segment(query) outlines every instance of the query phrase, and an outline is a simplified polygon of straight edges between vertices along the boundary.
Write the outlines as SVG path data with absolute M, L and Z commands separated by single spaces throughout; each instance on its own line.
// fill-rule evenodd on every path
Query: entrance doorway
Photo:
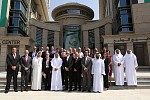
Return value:
M 144 43 L 134 43 L 134 53 L 137 57 L 138 65 L 141 66 L 145 66 L 146 64 L 146 57 L 147 59 L 146 52 L 147 52 L 146 49 L 146 44 Z
M 126 48 L 127 50 L 126 44 L 115 44 L 114 47 L 114 52 L 117 48 L 118 49 L 121 51 L 122 55 L 125 55 L 126 53 Z

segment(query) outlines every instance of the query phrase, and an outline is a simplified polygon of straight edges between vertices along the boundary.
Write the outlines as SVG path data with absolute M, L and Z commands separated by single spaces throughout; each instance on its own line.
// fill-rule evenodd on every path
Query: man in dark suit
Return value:
M 30 52 L 29 55 L 33 60 L 34 56 L 35 58 L 37 54 L 37 47 L 35 45 L 33 48 L 33 51 Z
M 75 86 L 74 90 L 77 90 L 77 85 L 78 83 L 79 89 L 78 91 L 81 91 L 81 75 L 82 71 L 81 58 L 79 58 L 79 56 L 78 52 L 75 52 L 73 55 L 74 59 L 73 60 L 73 70 L 74 82 L 74 86 Z
M 92 60 L 88 55 L 89 53 L 87 49 L 84 53 L 84 56 L 81 61 L 82 66 L 83 80 L 83 92 L 86 91 L 87 88 L 89 93 L 90 91 L 91 93 L 91 76 L 92 64 Z
M 42 58 L 45 58 L 46 57 L 46 53 L 49 53 L 50 54 L 49 48 L 50 47 L 46 46 L 46 50 L 42 52 Z
M 64 74 L 65 88 L 65 90 L 68 90 L 68 78 L 69 80 L 69 87 L 70 85 L 69 90 L 70 91 L 72 91 L 72 85 L 73 75 L 72 77 L 73 73 L 73 67 L 72 69 L 73 65 L 73 58 L 74 57 L 70 56 L 70 52 L 68 50 L 66 53 L 67 55 L 66 60 L 63 62 L 65 63 Z
M 42 56 L 40 57 L 45 58 L 46 51 L 45 53 L 44 48 L 42 45 L 40 48 L 41 53 L 42 51 Z
M 17 52 L 16 48 L 12 48 L 12 53 L 11 53 L 7 55 L 7 61 L 6 59 L 7 63 L 7 82 L 5 90 L 5 93 L 8 93 L 10 88 L 10 85 L 12 77 L 13 77 L 13 81 L 14 89 L 15 92 L 18 92 L 17 87 L 17 79 L 19 67 L 20 57 L 19 53 L 18 55 Z
M 51 61 L 49 52 L 46 52 L 46 56 L 47 57 L 43 58 L 42 67 L 42 71 L 43 73 L 45 86 L 45 90 L 50 90 L 51 86 L 51 77 L 52 71 L 51 62 L 49 61 Z
M 29 79 L 30 71 L 32 60 L 32 59 L 29 55 L 29 51 L 27 50 L 25 50 L 25 55 L 21 57 L 20 61 L 21 69 L 21 92 L 25 91 L 23 90 L 28 91 L 28 83 Z M 24 86 L 24 82 L 25 84 L 25 89 Z

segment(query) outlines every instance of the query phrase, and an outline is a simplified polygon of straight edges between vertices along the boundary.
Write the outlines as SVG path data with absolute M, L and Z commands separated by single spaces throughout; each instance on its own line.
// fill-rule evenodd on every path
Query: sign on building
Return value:
M 138 3 L 143 3 L 150 2 L 150 0 L 138 0 Z
M 8 0 L 0 0 L 0 27 L 2 27 L 6 26 L 6 18 L 7 10 Z

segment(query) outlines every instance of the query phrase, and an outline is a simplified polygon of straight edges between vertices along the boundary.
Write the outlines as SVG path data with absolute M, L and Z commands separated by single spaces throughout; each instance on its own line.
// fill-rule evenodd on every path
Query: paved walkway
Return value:
M 36 91 L 20 92 L 20 91 L 16 93 L 12 91 L 11 91 L 7 94 L 4 93 L 4 89 L 3 91 L 0 91 L 0 100 L 150 100 L 150 89 L 143 89 L 125 88 L 119 89 L 117 90 L 115 86 L 114 89 L 109 90 L 102 93 L 91 93 L 73 92 L 62 92 L 44 91 Z M 150 74 L 148 71 L 147 73 L 143 72 L 139 72 L 138 75 L 138 76 L 142 77 L 146 76 L 150 76 Z M 0 78 L 4 78 L 6 76 L 6 72 L 0 72 Z
M 64 92 L 58 92 L 42 91 L 36 91 L 22 92 L 16 92 L 18 93 L 11 92 L 7 93 L 9 94 L 0 93 L 0 100 L 150 100 L 150 89 L 141 89 L 137 90 L 137 89 L 135 90 L 111 90 L 105 91 L 102 93 L 85 93 L 79 92 L 81 93 L 71 92 L 72 93 Z

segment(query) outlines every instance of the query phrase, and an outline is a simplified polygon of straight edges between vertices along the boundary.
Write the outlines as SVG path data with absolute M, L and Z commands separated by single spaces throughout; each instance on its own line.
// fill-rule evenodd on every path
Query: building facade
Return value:
M 39 21 L 47 21 L 49 20 L 49 16 L 48 12 L 49 8 L 48 2 L 49 4 L 49 0 L 0 0 L 0 58 L 1 56 L 0 63 L 0 69 L 4 70 L 4 69 L 6 65 L 6 59 L 7 53 L 10 53 L 12 48 L 12 47 L 16 47 L 18 51 L 19 54 L 22 55 L 24 54 L 25 49 L 29 49 L 35 44 L 32 44 L 36 41 L 32 39 L 30 24 L 30 18 L 35 19 Z
M 122 54 L 126 54 L 126 49 L 131 49 L 136 55 L 138 59 L 139 66 L 143 69 L 146 65 L 150 69 L 150 14 L 149 10 L 150 6 L 150 0 L 99 0 L 99 9 L 100 13 L 99 16 L 99 20 L 93 20 L 94 15 L 94 11 L 90 8 L 85 5 L 79 4 L 74 2 L 61 5 L 55 8 L 52 12 L 52 16 L 55 21 L 49 21 L 49 11 L 48 13 L 49 7 L 49 0 L 9 0 L 6 6 L 8 8 L 7 10 L 5 19 L 6 19 L 5 25 L 1 25 L 0 30 L 1 31 L 0 35 L 0 50 L 2 59 L 0 59 L 0 66 L 6 66 L 6 56 L 8 52 L 10 52 L 12 47 L 17 47 L 20 55 L 23 55 L 25 49 L 30 49 L 30 51 L 35 44 L 38 47 L 42 46 L 46 47 L 46 46 L 58 48 L 62 47 L 66 49 L 70 47 L 75 48 L 82 47 L 80 48 L 88 47 L 93 51 L 96 46 L 100 51 L 105 45 L 111 52 L 111 54 L 114 54 L 114 50 L 118 48 L 121 50 Z M 16 2 L 20 1 L 19 6 Z M 6 2 L 7 0 L 1 0 Z

